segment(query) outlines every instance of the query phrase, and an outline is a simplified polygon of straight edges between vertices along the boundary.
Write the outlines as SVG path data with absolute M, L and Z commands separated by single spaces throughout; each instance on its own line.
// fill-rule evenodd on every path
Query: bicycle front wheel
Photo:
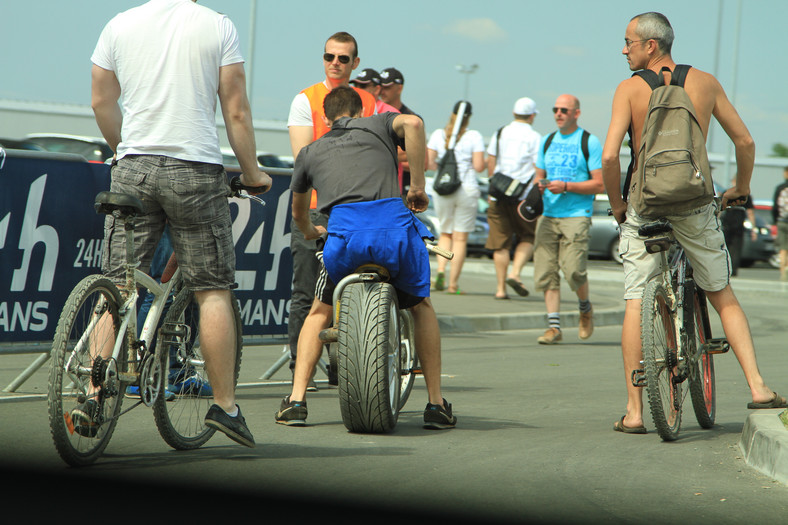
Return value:
M 377 282 L 351 283 L 344 290 L 340 299 L 340 309 L 338 321 L 338 387 L 342 419 L 347 429 L 353 432 L 376 433 L 390 432 L 396 425 L 400 404 L 401 372 L 398 304 L 394 288 L 389 284 Z
M 157 350 L 161 365 L 163 384 L 153 408 L 156 424 L 162 437 L 168 445 L 177 450 L 188 450 L 199 448 L 213 436 L 215 430 L 204 424 L 204 418 L 213 401 L 213 392 L 209 383 L 199 339 L 199 310 L 191 290 L 185 288 L 177 295 L 169 309 L 158 335 Z M 237 384 L 242 352 L 242 326 L 238 303 L 233 293 L 232 299 L 235 339 L 235 365 L 234 384 Z
M 98 274 L 86 277 L 73 289 L 64 306 L 55 332 L 51 354 L 48 391 L 48 410 L 51 433 L 57 450 L 62 459 L 71 466 L 84 466 L 95 462 L 107 446 L 116 426 L 125 387 L 118 375 L 126 371 L 125 340 L 121 352 L 120 360 L 101 358 L 102 352 L 112 350 L 118 337 L 125 338 L 120 331 L 121 322 L 119 311 L 122 300 L 120 293 L 112 281 Z M 79 422 L 71 417 L 77 409 L 92 416 L 93 423 Z
M 716 393 L 713 355 L 703 351 L 698 356 L 696 361 L 692 363 L 689 376 L 689 385 L 690 395 L 697 421 L 701 427 L 707 429 L 713 427 L 716 416 Z M 708 341 L 710 334 L 707 330 L 708 322 L 708 313 L 705 294 L 702 290 L 696 289 L 694 297 L 695 350 L 696 354 Z
M 654 423 L 661 438 L 667 442 L 678 438 L 681 423 L 682 383 L 675 381 L 677 366 L 677 352 L 678 344 L 668 296 L 664 287 L 659 281 L 652 281 L 647 284 L 643 297 L 641 309 L 642 352 L 650 409 Z

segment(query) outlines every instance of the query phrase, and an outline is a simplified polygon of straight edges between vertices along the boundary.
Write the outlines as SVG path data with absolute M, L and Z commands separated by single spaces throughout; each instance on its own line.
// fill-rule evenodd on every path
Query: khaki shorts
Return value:
M 170 225 L 172 244 L 186 285 L 195 290 L 232 289 L 235 281 L 235 257 L 228 200 L 228 185 L 226 173 L 221 165 L 185 161 L 164 156 L 134 155 L 122 158 L 111 169 L 111 191 L 134 195 L 142 201 L 145 214 L 135 219 L 135 258 L 141 262 L 140 269 L 147 272 L 166 222 Z M 103 262 L 103 272 L 119 284 L 125 283 L 124 269 L 126 256 L 124 224 L 108 214 L 104 226 L 105 244 Z
M 560 273 L 562 272 L 572 291 L 576 290 L 587 282 L 587 261 L 589 234 L 591 222 L 590 217 L 577 217 L 557 218 L 542 216 L 538 221 L 535 238 L 534 261 L 534 272 L 535 290 L 542 291 L 560 289 Z
M 487 212 L 489 232 L 485 248 L 491 250 L 511 249 L 513 236 L 517 236 L 517 242 L 533 243 L 535 238 L 536 221 L 524 221 L 517 212 L 517 202 L 511 203 L 491 199 Z
M 692 266 L 694 279 L 697 285 L 703 290 L 712 292 L 721 290 L 730 283 L 731 263 L 720 223 L 716 213 L 716 207 L 713 203 L 684 214 L 666 217 L 673 227 L 673 236 L 682 245 Z M 625 277 L 625 299 L 641 299 L 647 282 L 661 272 L 661 254 L 648 254 L 645 248 L 644 238 L 639 236 L 637 231 L 640 226 L 653 221 L 639 217 L 629 206 L 626 220 L 621 226 L 619 250 L 622 257 Z

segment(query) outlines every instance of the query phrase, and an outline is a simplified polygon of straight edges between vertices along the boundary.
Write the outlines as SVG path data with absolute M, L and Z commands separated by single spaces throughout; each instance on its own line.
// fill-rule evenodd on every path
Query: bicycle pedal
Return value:
M 320 331 L 319 336 L 320 341 L 324 343 L 334 343 L 338 341 L 338 330 L 332 326 L 331 328 L 327 328 Z
M 727 352 L 730 350 L 730 346 L 726 338 L 712 338 L 707 341 L 703 346 L 703 352 L 710 354 L 722 354 Z
M 638 387 L 645 387 L 647 384 L 647 382 L 644 369 L 633 369 L 631 376 L 631 381 L 633 386 Z

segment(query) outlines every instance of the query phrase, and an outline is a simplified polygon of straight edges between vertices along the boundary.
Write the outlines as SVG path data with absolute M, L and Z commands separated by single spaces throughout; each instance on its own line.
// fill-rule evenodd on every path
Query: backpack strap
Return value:
M 671 85 L 678 86 L 683 88 L 686 78 L 688 72 L 691 68 L 691 66 L 683 64 L 680 64 L 675 67 L 672 73 L 671 80 Z
M 497 131 L 496 138 L 496 158 L 498 161 L 499 156 L 500 144 L 500 139 L 503 127 L 502 127 Z
M 543 156 L 547 151 L 556 133 L 557 132 L 552 132 L 547 138 L 545 141 L 543 148 Z

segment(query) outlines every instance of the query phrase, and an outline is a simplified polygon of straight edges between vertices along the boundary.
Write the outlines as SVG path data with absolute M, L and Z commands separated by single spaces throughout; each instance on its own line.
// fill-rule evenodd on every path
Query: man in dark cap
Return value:
M 380 99 L 384 102 L 399 110 L 403 114 L 415 114 L 420 117 L 401 101 L 401 95 L 404 85 L 404 78 L 401 72 L 395 68 L 391 67 L 382 70 L 380 74 L 381 86 Z M 398 153 L 401 168 L 399 173 L 401 191 L 406 195 L 410 182 L 410 171 L 404 151 L 400 149 Z

